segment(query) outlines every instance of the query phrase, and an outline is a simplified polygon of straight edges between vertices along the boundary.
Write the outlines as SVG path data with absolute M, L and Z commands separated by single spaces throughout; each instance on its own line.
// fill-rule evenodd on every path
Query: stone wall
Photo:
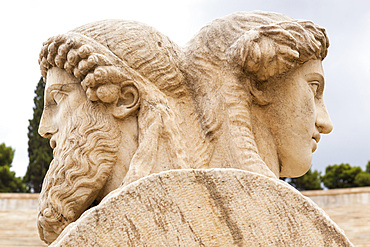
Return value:
M 341 206 L 359 204 L 365 204 L 370 205 L 370 187 L 361 187 L 357 188 L 337 189 L 326 190 L 304 191 L 301 193 L 314 201 L 319 207 L 325 208 L 335 206 Z
M 325 208 L 333 206 L 340 206 L 356 204 L 370 204 L 370 187 L 361 187 L 359 188 L 338 189 L 307 191 L 303 191 L 302 194 L 308 197 L 321 207 Z M 37 193 L 0 193 L 0 210 L 32 210 L 37 209 L 38 198 L 39 194 Z
M 37 208 L 39 194 L 37 193 L 0 193 L 0 211 L 13 210 L 36 210 Z

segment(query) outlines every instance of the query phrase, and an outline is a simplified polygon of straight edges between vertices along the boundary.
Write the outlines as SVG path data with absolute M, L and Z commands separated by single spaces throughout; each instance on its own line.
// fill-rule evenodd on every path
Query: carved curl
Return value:
M 247 31 L 237 39 L 229 49 L 229 54 L 232 60 L 241 66 L 246 75 L 252 79 L 259 81 L 265 81 L 272 77 L 283 74 L 295 67 L 297 63 L 301 64 L 312 59 L 323 59 L 326 57 L 329 44 L 325 29 L 321 28 L 309 21 L 287 21 L 268 25 L 262 25 Z
M 109 54 L 109 50 L 101 54 L 104 47 L 98 44 L 94 45 L 88 45 L 87 43 L 92 44 L 97 43 L 77 33 L 73 33 L 73 35 L 69 34 L 61 35 L 52 38 L 43 44 L 39 60 L 42 75 L 46 80 L 47 70 L 53 67 L 57 67 L 63 69 L 68 73 L 81 80 L 81 84 L 86 93 L 88 98 L 92 101 L 101 101 L 105 103 L 111 103 L 118 99 L 120 87 L 117 85 L 129 80 L 125 75 L 125 71 L 114 56 Z
M 42 74 L 45 79 L 48 68 L 55 66 L 64 69 L 69 73 L 81 80 L 82 85 L 93 101 L 100 100 L 104 101 L 96 96 L 96 90 L 95 85 L 99 87 L 105 83 L 112 84 L 116 84 L 127 81 L 126 76 L 135 79 L 145 78 L 168 96 L 181 97 L 187 94 L 187 90 L 185 87 L 185 79 L 178 67 L 183 55 L 181 49 L 167 37 L 151 27 L 141 23 L 132 21 L 112 20 L 106 20 L 88 24 L 77 28 L 65 34 L 50 38 L 44 45 L 41 51 L 39 61 Z

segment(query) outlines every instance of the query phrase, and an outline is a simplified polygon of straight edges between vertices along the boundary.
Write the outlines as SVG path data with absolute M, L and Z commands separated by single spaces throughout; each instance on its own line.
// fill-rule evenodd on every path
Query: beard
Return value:
M 55 240 L 67 225 L 77 220 L 80 216 L 94 201 L 105 184 L 107 179 L 111 173 L 113 165 L 117 162 L 117 153 L 120 140 L 120 133 L 118 129 L 114 127 L 113 117 L 105 113 L 104 109 L 96 109 L 97 105 L 88 101 L 80 106 L 73 114 L 66 125 L 65 131 L 59 131 L 55 134 L 56 140 L 56 146 L 53 153 L 53 158 L 48 171 L 44 179 L 38 207 L 39 213 L 37 222 L 40 238 L 45 242 L 49 244 Z

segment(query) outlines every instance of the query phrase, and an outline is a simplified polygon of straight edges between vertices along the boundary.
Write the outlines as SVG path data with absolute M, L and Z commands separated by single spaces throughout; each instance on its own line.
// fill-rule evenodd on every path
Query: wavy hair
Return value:
M 47 242 L 52 242 L 49 235 L 45 236 L 44 232 L 53 235 L 58 234 L 70 223 L 76 220 L 88 206 L 92 204 L 100 190 L 102 189 L 117 160 L 117 153 L 120 140 L 120 131 L 111 124 L 105 124 L 113 116 L 108 116 L 102 109 L 98 109 L 90 102 L 86 102 L 77 109 L 67 125 L 63 136 L 59 136 L 60 139 L 59 144 L 54 150 L 54 158 L 44 179 L 39 201 L 39 209 L 38 225 L 41 239 Z
M 245 12 L 238 12 L 216 20 L 204 27 L 200 31 L 187 45 L 185 49 L 185 55 L 186 59 L 182 65 L 182 70 L 186 76 L 190 86 L 194 92 L 195 98 L 203 129 L 208 137 L 212 139 L 218 138 L 221 132 L 227 131 L 231 138 L 225 138 L 232 157 L 233 167 L 255 171 L 269 176 L 273 176 L 258 154 L 257 148 L 252 130 L 249 107 L 251 103 L 250 88 L 252 80 L 261 83 L 271 78 L 283 75 L 295 67 L 312 59 L 324 59 L 326 55 L 329 44 L 325 30 L 309 21 L 299 21 L 281 14 L 257 11 L 249 13 Z M 227 130 L 217 131 L 226 124 Z

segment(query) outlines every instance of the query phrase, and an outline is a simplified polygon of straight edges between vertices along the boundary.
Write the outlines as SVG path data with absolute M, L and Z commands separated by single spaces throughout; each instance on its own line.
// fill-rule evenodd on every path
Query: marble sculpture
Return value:
M 240 12 L 215 20 L 201 29 L 185 47 L 179 47 L 166 36 L 149 26 L 135 21 L 107 20 L 84 25 L 64 34 L 52 37 L 42 45 L 39 62 L 45 85 L 45 105 L 39 128 L 40 135 L 50 139 L 54 157 L 44 180 L 39 201 L 38 227 L 41 239 L 53 246 L 351 246 L 350 242 L 334 222 L 314 203 L 285 182 L 280 181 L 279 177 L 299 177 L 308 171 L 321 134 L 330 133 L 333 127 L 323 100 L 325 80 L 321 61 L 326 57 L 329 43 L 325 29 L 309 21 L 296 20 L 281 14 L 257 11 L 248 13 Z

